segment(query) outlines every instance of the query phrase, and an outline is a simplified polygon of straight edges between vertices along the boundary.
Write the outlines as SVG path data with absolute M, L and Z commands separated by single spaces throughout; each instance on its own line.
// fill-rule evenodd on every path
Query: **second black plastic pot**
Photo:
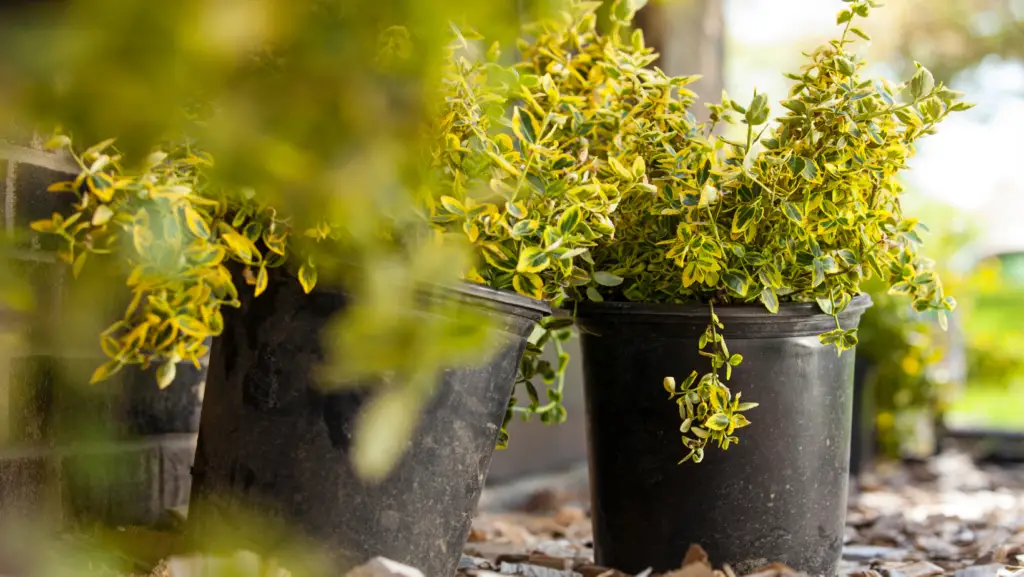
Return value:
M 709 447 L 702 463 L 676 464 L 687 452 L 681 442 L 679 409 L 662 388 L 662 378 L 670 375 L 681 381 L 695 369 L 702 373 L 710 369 L 708 359 L 698 354 L 698 340 L 710 320 L 707 307 L 617 303 L 587 304 L 579 307 L 586 400 L 595 553 L 597 564 L 635 573 L 650 567 L 663 572 L 679 567 L 690 544 L 701 544 L 715 564 L 728 563 L 741 574 L 777 560 L 811 575 L 835 575 L 841 555 L 847 500 L 855 352 L 837 355 L 834 348 L 821 345 L 817 335 L 836 327 L 834 320 L 811 305 L 784 305 L 776 316 L 757 306 L 716 307 L 731 351 L 745 356 L 727 384 L 734 393 L 743 392 L 743 400 L 761 403 L 746 414 L 753 424 L 737 431 L 741 443 L 724 451 Z M 844 328 L 855 327 L 871 299 L 861 295 L 839 317 Z
M 873 385 L 872 374 L 875 369 L 875 363 L 865 358 L 857 358 L 855 364 L 853 411 L 851 444 L 850 473 L 855 478 L 864 472 L 869 470 L 876 456 L 876 444 L 877 440 L 875 427 L 876 413 L 875 391 Z
M 374 391 L 350 390 L 326 393 L 315 386 L 310 371 L 324 358 L 319 335 L 327 322 L 346 306 L 343 294 L 318 289 L 307 296 L 293 278 L 275 279 L 259 298 L 243 297 L 241 309 L 225 311 L 225 331 L 212 350 L 195 464 L 188 532 L 192 543 L 222 549 L 238 547 L 273 556 L 300 555 L 300 565 L 314 556 L 328 565 L 288 566 L 293 574 L 343 575 L 354 566 L 379 555 L 419 568 L 426 576 L 453 576 L 474 514 L 527 339 L 538 320 L 550 311 L 545 303 L 467 283 L 447 296 L 486 310 L 495 320 L 504 343 L 500 352 L 480 367 L 444 370 L 400 463 L 381 484 L 363 483 L 352 470 L 349 457 L 353 425 L 360 408 Z M 317 554 L 308 557 L 297 546 Z

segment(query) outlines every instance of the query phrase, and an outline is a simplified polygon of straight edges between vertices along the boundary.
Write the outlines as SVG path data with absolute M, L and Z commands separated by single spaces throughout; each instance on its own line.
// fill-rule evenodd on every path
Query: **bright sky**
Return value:
M 953 87 L 967 93 L 967 100 L 978 104 L 973 110 L 949 118 L 940 126 L 937 134 L 926 138 L 918 145 L 918 154 L 905 178 L 908 185 L 926 195 L 938 198 L 978 216 L 984 211 L 985 224 L 991 235 L 990 242 L 1024 245 L 1024 148 L 1019 145 L 1024 119 L 1024 65 L 992 62 L 981 66 L 974 78 L 965 79 Z M 767 92 L 772 103 L 785 96 L 787 82 L 780 73 L 795 67 L 793 57 L 816 46 L 816 39 L 835 30 L 835 14 L 843 8 L 842 0 L 725 0 L 727 27 L 730 37 L 727 78 L 729 95 L 741 101 L 749 99 L 755 86 L 762 92 Z

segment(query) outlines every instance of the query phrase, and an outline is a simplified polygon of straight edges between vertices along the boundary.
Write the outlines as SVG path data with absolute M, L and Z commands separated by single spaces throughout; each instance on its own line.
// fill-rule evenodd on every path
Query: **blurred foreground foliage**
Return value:
M 256 223 L 274 223 L 275 215 L 287 215 L 287 229 L 315 233 L 293 235 L 304 249 L 299 278 L 345 289 L 352 299 L 332 334 L 334 367 L 345 366 L 347 382 L 381 381 L 381 391 L 366 409 L 360 428 L 357 468 L 370 477 L 382 477 L 398 457 L 408 437 L 391 432 L 412 432 L 420 406 L 432 388 L 436 372 L 444 365 L 480 361 L 489 350 L 488 326 L 476 316 L 453 315 L 450 322 L 431 322 L 414 303 L 424 290 L 458 282 L 473 258 L 466 243 L 438 242 L 413 201 L 430 182 L 422 163 L 425 123 L 442 103 L 439 88 L 455 23 L 508 43 L 518 34 L 520 18 L 538 18 L 561 4 L 556 0 L 481 2 L 470 0 L 184 0 L 159 7 L 136 0 L 67 0 L 59 2 L 6 4 L 0 10 L 0 124 L 8 140 L 21 140 L 25 134 L 58 132 L 77 146 L 80 177 L 65 188 L 95 200 L 82 208 L 93 225 L 112 216 L 102 202 L 115 202 L 113 184 L 139 185 L 156 172 L 164 194 L 158 205 L 176 207 L 160 214 L 175 226 L 150 226 L 164 238 L 139 238 L 133 222 L 110 222 L 115 239 L 101 247 L 71 233 L 65 259 L 110 259 L 102 251 L 145 248 L 152 265 L 164 262 L 149 249 L 183 231 L 222 224 L 175 206 L 175 185 L 229 193 Z M 141 273 L 120 263 L 138 264 L 130 258 L 105 262 L 112 281 L 172 282 L 170 268 L 154 266 Z M 222 235 L 218 250 L 253 263 L 279 253 L 268 245 L 263 255 L 253 254 L 242 236 Z M 173 356 L 191 360 L 203 353 L 203 331 L 179 318 L 164 329 L 196 333 Z M 226 285 L 223 293 L 205 294 L 191 305 L 209 330 L 218 316 L 208 303 L 234 301 Z M 140 336 L 124 357 L 104 370 L 113 370 L 124 360 L 147 364 L 141 343 L 157 342 L 169 315 L 161 315 L 152 335 Z M 37 230 L 67 234 L 75 227 L 53 219 L 36 224 Z M 201 177 L 186 165 L 198 158 L 205 165 Z M 128 313 L 156 314 L 153 302 Z M 117 140 L 87 151 L 84 147 L 112 137 Z M 153 158 L 156 151 L 171 151 L 171 161 Z M 281 237 L 260 235 L 262 241 L 276 246 Z M 258 265 L 251 284 L 261 284 Z M 317 243 L 328 235 L 338 242 Z

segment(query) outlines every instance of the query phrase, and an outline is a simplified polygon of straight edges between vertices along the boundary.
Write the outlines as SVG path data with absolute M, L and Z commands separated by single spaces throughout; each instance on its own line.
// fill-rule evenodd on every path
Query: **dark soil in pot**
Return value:
M 728 563 L 741 574 L 776 560 L 812 575 L 835 575 L 843 543 L 849 474 L 855 352 L 838 356 L 834 348 L 821 345 L 817 335 L 835 327 L 835 321 L 812 305 L 784 305 L 776 316 L 756 306 L 716 307 L 731 351 L 745 356 L 727 384 L 733 392 L 743 392 L 743 400 L 760 402 L 760 406 L 746 413 L 752 424 L 738 431 L 741 443 L 725 451 L 709 447 L 702 463 L 676 464 L 688 452 L 681 444 L 679 412 L 661 385 L 665 375 L 683 379 L 693 370 L 706 372 L 710 362 L 698 354 L 698 340 L 710 320 L 707 307 L 620 303 L 584 304 L 579 306 L 585 386 L 596 563 L 636 573 L 652 565 L 656 572 L 678 568 L 690 543 L 699 543 L 716 563 Z M 844 328 L 855 327 L 871 299 L 861 295 L 839 316 Z
M 355 416 L 371 393 L 361 389 L 325 393 L 314 384 L 310 370 L 324 359 L 319 334 L 329 320 L 346 306 L 343 294 L 318 289 L 306 296 L 295 279 L 277 278 L 259 298 L 242 296 L 242 308 L 225 310 L 225 331 L 212 350 L 193 479 L 192 500 L 188 531 L 190 541 L 206 548 L 240 547 L 266 555 L 287 555 L 295 545 L 310 547 L 321 557 L 304 567 L 287 566 L 296 575 L 323 570 L 312 566 L 327 560 L 329 575 L 343 575 L 348 569 L 378 554 L 417 567 L 430 576 L 454 575 L 470 527 L 528 336 L 535 323 L 550 311 L 545 303 L 467 283 L 447 295 L 481 307 L 495 317 L 504 342 L 502 350 L 482 367 L 446 369 L 402 460 L 381 484 L 363 484 L 351 469 L 349 453 Z

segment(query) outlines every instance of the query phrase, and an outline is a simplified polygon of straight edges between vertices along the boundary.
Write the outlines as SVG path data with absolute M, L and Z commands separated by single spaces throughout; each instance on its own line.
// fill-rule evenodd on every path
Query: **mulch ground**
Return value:
M 936 575 L 955 575 L 959 577 L 1024 576 L 1024 467 L 979 466 L 964 454 L 947 453 L 920 464 L 884 464 L 860 480 L 851 495 L 841 574 L 854 576 L 929 577 Z M 489 490 L 481 501 L 481 512 L 475 521 L 461 569 L 464 575 L 516 575 L 528 577 L 621 576 L 626 574 L 594 566 L 584 469 Z M 697 577 L 701 574 L 733 577 L 730 568 L 708 569 L 705 564 L 681 562 L 687 577 Z M 785 567 L 772 566 L 757 575 L 783 575 L 791 573 Z
M 1024 577 L 1024 466 L 978 465 L 961 453 L 947 453 L 920 464 L 882 464 L 852 489 L 840 575 L 855 577 L 929 577 L 948 574 L 957 577 Z M 589 516 L 586 468 L 582 467 L 559 474 L 535 477 L 484 491 L 458 573 L 462 577 L 632 577 L 628 574 L 594 564 Z M 172 533 L 128 529 L 114 535 L 124 547 L 117 566 L 134 568 L 87 573 L 115 577 L 207 577 L 207 571 L 195 571 L 189 558 L 171 557 L 176 536 Z M 695 546 L 681 559 L 680 568 L 663 577 L 742 577 L 727 566 L 719 566 Z M 746 575 L 753 577 L 778 577 L 796 574 L 783 565 L 772 565 Z M 0 566 L 0 576 L 15 577 L 13 573 Z M 268 576 L 254 566 L 251 575 Z M 68 536 L 88 548 L 84 539 Z M 372 577 L 398 575 L 374 572 Z M 657 577 L 648 570 L 640 577 Z

